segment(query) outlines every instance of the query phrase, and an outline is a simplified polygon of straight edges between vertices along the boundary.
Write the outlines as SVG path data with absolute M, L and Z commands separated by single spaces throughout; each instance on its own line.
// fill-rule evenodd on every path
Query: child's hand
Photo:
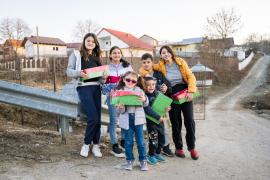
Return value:
M 140 95 L 138 99 L 139 101 L 144 102 L 146 101 L 146 99 L 145 95 Z
M 192 101 L 193 97 L 193 93 L 187 93 L 186 98 L 187 98 L 187 102 L 188 102 Z
M 117 106 L 116 104 L 116 108 L 120 110 L 124 110 L 124 105 L 122 104 L 118 104 Z
M 162 84 L 160 88 L 160 90 L 163 94 L 164 93 L 167 91 L 168 87 L 164 84 Z
M 170 106 L 164 109 L 166 110 L 164 111 L 169 112 L 171 110 L 171 106 Z
M 89 79 L 90 78 L 89 75 L 87 75 L 82 69 L 80 72 L 80 77 L 82 77 L 86 79 Z
M 161 123 L 165 121 L 165 118 L 161 116 L 159 120 L 160 123 L 161 121 Z
M 104 70 L 102 78 L 106 80 L 108 76 L 108 73 L 105 71 Z

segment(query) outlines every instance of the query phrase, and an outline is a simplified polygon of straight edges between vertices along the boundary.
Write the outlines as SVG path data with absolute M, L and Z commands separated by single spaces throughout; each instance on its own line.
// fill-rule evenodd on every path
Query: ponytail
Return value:
M 131 65 L 130 64 L 128 61 L 121 58 L 120 61 L 121 62 L 123 67 L 125 68 Z

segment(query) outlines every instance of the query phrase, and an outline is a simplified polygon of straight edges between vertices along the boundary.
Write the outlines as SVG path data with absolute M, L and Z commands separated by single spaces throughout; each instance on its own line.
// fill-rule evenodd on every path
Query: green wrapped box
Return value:
M 181 97 L 183 98 L 180 98 L 177 100 L 172 101 L 176 104 L 182 104 L 186 102 L 187 102 L 187 98 L 185 97 Z M 200 93 L 198 92 L 196 92 L 192 94 L 192 99 L 196 98 L 196 97 L 200 96 Z
M 161 93 L 160 92 L 154 101 L 151 107 L 152 107 L 153 111 L 155 111 L 158 115 L 163 116 L 166 114 L 166 110 L 165 109 L 169 107 L 173 101 L 172 99 L 168 97 Z M 146 115 L 147 118 L 157 124 L 161 123 L 156 119 L 148 115 Z
M 121 104 L 125 105 L 138 106 L 142 106 L 143 104 L 143 102 L 139 101 L 138 97 L 139 99 L 140 94 L 137 93 L 132 91 L 118 90 L 114 90 L 116 91 L 112 91 L 110 95 L 111 95 L 111 105 L 116 105 Z
M 90 77 L 86 79 L 87 78 L 82 78 L 81 76 L 80 80 L 83 81 L 89 79 L 95 78 L 97 77 L 101 77 L 107 74 L 108 74 L 108 65 L 102 65 L 104 66 L 100 66 L 92 68 L 85 69 L 84 72 Z
M 113 97 L 111 99 L 111 105 L 116 105 L 121 104 L 125 105 L 138 106 L 142 106 L 143 104 L 142 102 L 138 100 L 139 97 L 135 95 L 127 95 L 129 96 L 125 96 Z

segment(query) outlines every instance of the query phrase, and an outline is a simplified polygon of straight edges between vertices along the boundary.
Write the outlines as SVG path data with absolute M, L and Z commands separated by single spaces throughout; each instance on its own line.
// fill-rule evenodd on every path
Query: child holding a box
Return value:
M 81 105 L 85 112 L 87 116 L 87 124 L 85 134 L 84 143 L 79 154 L 84 157 L 88 157 L 89 149 L 89 145 L 93 142 L 92 152 L 94 156 L 98 157 L 102 157 L 99 146 L 100 135 L 101 131 L 101 90 L 100 83 L 101 77 L 92 78 L 83 70 L 90 68 L 101 66 L 100 55 L 100 47 L 96 35 L 92 33 L 88 33 L 84 36 L 80 51 L 75 51 L 70 55 L 68 63 L 67 71 L 67 75 L 73 78 L 76 82 L 77 90 Z
M 120 89 L 124 91 L 130 91 L 135 92 L 140 94 L 137 100 L 143 102 L 143 106 L 126 105 L 120 104 L 116 106 L 119 113 L 120 113 L 119 120 L 119 126 L 123 129 L 125 136 L 125 153 L 127 162 L 124 168 L 127 170 L 132 170 L 133 166 L 133 163 L 135 159 L 133 153 L 133 143 L 134 133 L 136 140 L 139 157 L 140 165 L 142 171 L 147 171 L 148 169 L 146 158 L 146 147 L 144 139 L 143 126 L 146 122 L 145 115 L 143 107 L 147 106 L 149 102 L 142 89 L 136 86 L 138 78 L 138 76 L 135 72 L 129 71 L 123 75 L 118 85 L 117 89 Z
M 181 58 L 175 56 L 172 50 L 169 46 L 163 46 L 160 50 L 161 59 L 158 64 L 153 65 L 153 69 L 161 72 L 166 78 L 170 82 L 171 86 L 172 95 L 176 94 L 181 91 L 187 88 L 187 95 L 186 93 L 187 102 L 178 105 L 177 101 L 174 101 L 171 106 L 171 110 L 169 113 L 170 119 L 172 126 L 172 134 L 174 143 L 176 148 L 175 155 L 184 159 L 185 155 L 183 148 L 183 145 L 181 132 L 182 126 L 182 118 L 181 114 L 183 113 L 184 120 L 184 124 L 186 129 L 186 142 L 192 159 L 196 161 L 199 157 L 198 151 L 195 148 L 195 122 L 193 116 L 193 106 L 192 102 L 193 94 L 197 92 L 196 81 L 194 74 L 193 74 L 185 61 Z
M 116 131 L 117 123 L 117 115 L 116 111 L 115 106 L 111 105 L 110 100 L 110 92 L 116 88 L 120 80 L 122 75 L 126 73 L 128 71 L 133 71 L 132 67 L 131 66 L 127 61 L 122 58 L 122 52 L 120 48 L 116 46 L 114 46 L 110 49 L 109 53 L 109 57 L 111 62 L 109 66 L 108 76 L 105 83 L 102 87 L 102 93 L 107 96 L 106 102 L 107 102 L 109 114 L 110 122 L 108 128 L 109 131 L 112 148 L 111 154 L 112 154 L 117 157 L 125 157 L 125 156 L 121 148 L 119 147 L 118 142 Z M 120 145 L 124 147 L 124 135 L 122 129 L 121 131 L 121 140 Z
M 159 162 L 165 162 L 165 158 L 161 155 L 161 149 L 164 145 L 165 140 L 164 127 L 164 118 L 154 111 L 151 106 L 156 99 L 160 92 L 159 93 L 156 89 L 156 82 L 157 82 L 156 78 L 149 76 L 151 77 L 144 77 L 144 89 L 149 101 L 149 105 L 146 107 L 144 107 L 145 112 L 147 116 L 146 119 L 147 128 L 148 132 L 149 145 L 148 162 L 149 164 L 154 165 L 158 163 Z M 153 121 L 148 117 L 148 116 L 150 116 L 159 122 Z

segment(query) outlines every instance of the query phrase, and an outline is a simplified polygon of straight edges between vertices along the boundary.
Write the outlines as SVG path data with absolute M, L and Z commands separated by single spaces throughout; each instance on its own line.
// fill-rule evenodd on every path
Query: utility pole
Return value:
M 36 26 L 37 40 L 37 60 L 39 60 L 39 37 L 38 30 L 38 26 Z

